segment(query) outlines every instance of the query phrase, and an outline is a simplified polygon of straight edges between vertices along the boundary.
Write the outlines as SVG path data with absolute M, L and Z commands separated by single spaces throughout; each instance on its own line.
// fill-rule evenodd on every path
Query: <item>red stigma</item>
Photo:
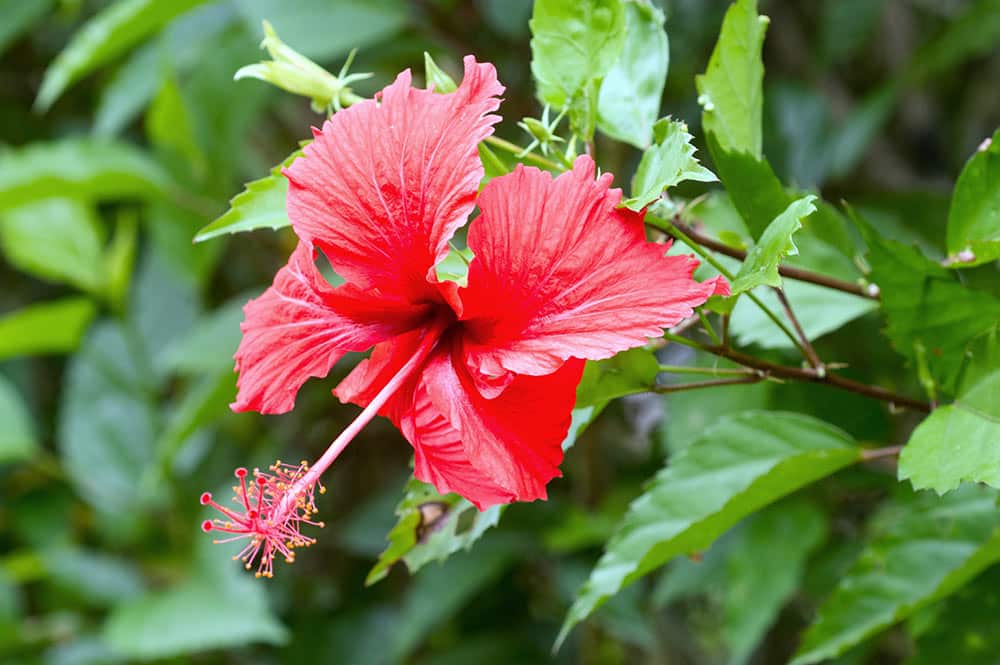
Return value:
M 305 462 L 295 465 L 283 463 L 279 460 L 265 472 L 254 469 L 255 483 L 246 483 L 247 469 L 240 467 L 233 474 L 241 481 L 234 488 L 233 501 L 237 507 L 231 509 L 216 503 L 209 492 L 201 494 L 201 504 L 210 506 L 222 514 L 222 518 L 202 522 L 203 532 L 218 531 L 232 535 L 213 541 L 220 544 L 246 539 L 248 544 L 233 558 L 242 560 L 249 571 L 257 563 L 256 577 L 273 577 L 274 556 L 279 555 L 290 564 L 294 559 L 294 548 L 310 546 L 316 542 L 314 538 L 301 534 L 301 524 L 323 527 L 323 523 L 312 520 L 317 511 L 314 501 L 316 484 L 303 482 L 309 468 Z

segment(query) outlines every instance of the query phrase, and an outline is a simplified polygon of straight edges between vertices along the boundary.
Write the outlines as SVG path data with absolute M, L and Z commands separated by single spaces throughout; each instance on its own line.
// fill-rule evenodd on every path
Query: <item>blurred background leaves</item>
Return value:
M 496 64 L 506 88 L 500 137 L 526 142 L 515 121 L 540 114 L 531 77 L 530 0 L 0 0 L 0 633 L 0 661 L 54 665 L 151 661 L 186 663 L 787 663 L 821 599 L 832 598 L 805 639 L 800 663 L 843 651 L 835 662 L 933 664 L 962 653 L 961 663 L 996 663 L 996 569 L 937 606 L 940 587 L 976 573 L 997 557 L 995 538 L 964 517 L 992 514 L 996 496 L 960 491 L 944 504 L 925 505 L 882 464 L 852 467 L 736 525 L 699 557 L 679 560 L 614 597 L 551 656 L 550 645 L 576 592 L 647 479 L 727 414 L 771 407 L 837 423 L 852 441 L 904 441 L 914 420 L 889 417 L 878 403 L 821 387 L 769 383 L 671 395 L 641 395 L 605 404 L 621 382 L 635 381 L 647 359 L 615 366 L 617 379 L 590 398 L 596 420 L 579 436 L 546 503 L 515 506 L 474 546 L 411 576 L 397 565 L 373 588 L 363 585 L 398 518 L 426 528 L 441 525 L 399 503 L 409 470 L 409 448 L 387 422 L 375 422 L 335 467 L 321 509 L 327 525 L 317 545 L 264 585 L 249 578 L 199 531 L 201 490 L 223 491 L 233 466 L 266 465 L 278 456 L 312 458 L 354 414 L 328 394 L 358 357 L 345 358 L 329 379 L 307 384 L 294 414 L 266 418 L 227 411 L 235 390 L 230 357 L 239 340 L 240 305 L 266 286 L 295 243 L 290 231 L 264 231 L 192 245 L 194 233 L 228 210 L 228 200 L 289 155 L 319 120 L 307 103 L 252 80 L 232 81 L 237 68 L 260 59 L 261 19 L 269 19 L 284 41 L 335 72 L 353 47 L 359 50 L 353 70 L 376 73 L 354 87 L 368 96 L 408 66 L 421 73 L 425 50 L 453 77 L 466 52 Z M 975 227 L 945 237 L 949 211 L 967 204 L 950 192 L 970 155 L 1000 124 L 1000 4 L 995 0 L 769 0 L 760 9 L 771 17 L 764 49 L 763 133 L 748 146 L 767 155 L 777 183 L 819 191 L 827 201 L 846 200 L 883 235 L 940 260 L 978 242 Z M 663 13 L 670 49 L 651 31 L 650 60 L 618 74 L 652 89 L 670 61 L 660 107 L 642 112 L 687 122 L 703 162 L 727 181 L 724 147 L 706 144 L 694 76 L 706 69 L 728 1 L 662 0 L 655 9 L 628 5 L 624 23 L 657 25 Z M 848 363 L 855 378 L 920 392 L 889 341 L 914 362 L 920 322 L 890 323 L 888 340 L 870 303 L 856 299 L 837 307 L 788 288 L 822 354 Z M 809 218 L 796 238 L 803 267 L 855 280 L 858 242 L 838 214 Z M 693 210 L 709 229 L 748 241 L 763 230 L 743 223 L 738 187 L 726 182 L 730 195 L 712 194 Z M 871 618 L 851 618 L 856 637 L 908 617 L 906 624 L 858 647 L 836 627 L 844 576 L 852 584 L 873 586 Z M 634 146 L 648 146 L 653 136 L 624 123 L 610 100 L 590 92 L 582 97 L 573 121 L 586 132 L 590 121 Z M 786 340 L 768 323 L 739 313 L 731 330 L 738 340 L 778 359 L 789 357 Z M 1000 282 L 989 262 L 956 276 L 927 261 L 937 289 L 974 285 L 990 303 L 1000 297 Z M 596 133 L 601 166 L 625 186 L 639 164 L 641 151 Z M 995 145 L 961 180 L 972 188 L 995 171 Z M 672 345 L 658 359 L 672 365 L 710 362 Z M 447 513 L 457 534 L 468 534 L 475 511 Z M 945 536 L 950 559 L 926 555 Z M 679 198 L 704 192 L 702 184 L 681 184 Z M 881 259 L 869 242 L 868 266 L 877 272 Z M 952 368 L 931 362 L 931 370 L 951 379 Z

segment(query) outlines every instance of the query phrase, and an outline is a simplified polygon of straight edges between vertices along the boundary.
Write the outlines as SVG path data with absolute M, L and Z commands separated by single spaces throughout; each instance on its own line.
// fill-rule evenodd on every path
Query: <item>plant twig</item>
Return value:
M 898 394 L 880 387 L 861 383 L 831 372 L 821 373 L 812 368 L 802 368 L 782 365 L 768 361 L 728 348 L 703 344 L 692 340 L 667 333 L 665 339 L 730 360 L 746 367 L 757 369 L 771 377 L 825 384 L 843 390 L 859 394 L 920 412 L 929 413 L 932 409 L 930 403 Z
M 692 374 L 718 376 L 723 375 L 747 376 L 757 374 L 756 370 L 745 368 L 711 367 L 705 367 L 681 365 L 669 365 L 661 364 L 658 369 L 662 372 L 674 374 Z
M 880 448 L 862 450 L 861 455 L 862 461 L 868 461 L 888 457 L 894 457 L 899 455 L 903 448 L 902 444 Z
M 731 385 L 758 383 L 766 378 L 762 375 L 749 375 L 742 377 L 725 379 L 711 380 L 693 382 L 677 384 L 668 384 L 664 385 L 660 384 L 651 387 L 651 392 L 662 394 L 673 393 L 706 388 Z
M 792 324 L 801 342 L 806 358 L 811 366 L 819 373 L 825 373 L 824 365 L 812 345 L 799 322 L 782 288 L 775 288 L 774 290 L 788 318 Z
M 778 270 L 780 275 L 799 281 L 807 282 L 877 301 L 879 297 L 877 289 L 864 288 L 860 285 L 792 266 L 779 265 Z M 745 261 L 746 252 L 729 246 L 705 235 L 676 219 L 671 222 L 675 228 L 686 235 L 694 242 L 706 248 L 729 257 Z M 651 224 L 660 229 L 664 228 L 655 224 Z

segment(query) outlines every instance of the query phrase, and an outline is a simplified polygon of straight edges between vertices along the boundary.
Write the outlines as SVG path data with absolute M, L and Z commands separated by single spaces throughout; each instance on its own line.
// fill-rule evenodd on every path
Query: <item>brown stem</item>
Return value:
M 903 448 L 903 445 L 896 445 L 880 448 L 863 450 L 861 454 L 862 461 L 868 461 L 888 457 L 894 457 L 899 455 Z
M 663 394 L 730 385 L 747 384 L 752 384 L 762 381 L 765 377 L 762 375 L 749 376 L 736 378 L 701 381 L 677 384 L 660 385 L 656 385 L 651 388 L 651 392 Z
M 782 288 L 775 288 L 774 290 L 784 310 L 786 315 L 792 324 L 801 343 L 807 359 L 810 365 L 819 372 L 826 373 L 823 364 L 814 348 L 811 344 L 792 309 L 790 304 Z
M 870 291 L 857 284 L 824 275 L 792 266 L 780 265 L 778 269 L 779 273 L 788 278 L 811 283 L 870 299 L 879 300 L 878 291 Z M 746 252 L 732 247 L 698 232 L 693 228 L 683 223 L 678 219 L 674 219 L 671 223 L 697 243 L 711 250 L 724 255 L 741 260 L 745 260 Z
M 864 384 L 830 372 L 821 372 L 812 368 L 803 368 L 781 365 L 752 356 L 730 348 L 708 345 L 692 340 L 667 333 L 665 339 L 730 360 L 746 367 L 759 370 L 769 377 L 829 385 L 847 391 L 856 393 L 924 413 L 928 413 L 933 409 L 930 403 L 904 396 L 876 386 Z

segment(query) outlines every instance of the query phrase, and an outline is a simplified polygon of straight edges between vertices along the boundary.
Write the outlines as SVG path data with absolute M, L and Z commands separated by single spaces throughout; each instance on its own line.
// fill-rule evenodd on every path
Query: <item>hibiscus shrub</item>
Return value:
M 1000 71 L 997 0 L 970 1 L 947 23 L 895 3 L 826 1 L 821 12 L 774 0 L 761 15 L 756 0 L 717 3 L 587 0 L 380 2 L 119 0 L 101 5 L 49 64 L 33 95 L 35 113 L 10 108 L 12 148 L 0 154 L 0 237 L 10 313 L 0 318 L 0 475 L 6 480 L 0 514 L 0 654 L 34 663 L 179 662 L 582 662 L 995 664 L 999 653 L 1000 515 L 1000 100 L 978 67 Z M 8 2 L 0 45 L 30 45 L 46 55 L 66 30 L 43 24 L 52 2 Z M 67 89 L 130 53 L 97 87 L 95 112 Z M 887 74 L 865 57 L 903 58 L 879 33 L 904 41 L 932 35 Z M 780 76 L 765 82 L 763 59 L 768 32 Z M 265 59 L 255 63 L 254 32 L 263 26 Z M 347 56 L 336 73 L 317 63 Z M 80 8 L 65 2 L 55 21 Z

